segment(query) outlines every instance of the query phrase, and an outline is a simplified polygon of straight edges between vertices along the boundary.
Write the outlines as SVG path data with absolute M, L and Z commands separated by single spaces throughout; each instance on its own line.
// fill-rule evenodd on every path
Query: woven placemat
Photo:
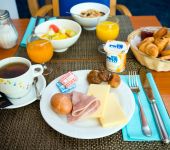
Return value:
M 96 31 L 87 31 L 83 29 L 80 37 L 78 41 L 65 52 L 61 53 L 54 53 L 54 55 L 52 59 L 91 59 L 101 59 L 102 55 L 98 52 L 98 46 L 102 44 L 102 42 L 97 39 L 96 35 Z M 128 17 L 129 16 L 123 16 L 119 15 L 121 16 L 115 16 L 119 19 L 120 29 L 119 37 L 116 39 L 122 41 L 126 41 L 127 39 L 127 37 L 133 30 L 131 23 Z M 20 47 L 17 53 L 17 55 L 25 57 L 27 56 L 26 52 L 26 49 L 22 47 Z M 127 57 L 128 58 L 134 58 L 134 57 L 131 51 L 129 50 Z M 112 20 L 112 18 L 109 18 L 109 20 Z M 70 17 L 69 19 L 71 19 Z
M 131 150 L 141 149 L 145 150 L 154 149 L 159 150 L 170 149 L 170 145 L 164 145 L 160 142 L 123 142 L 122 137 L 121 131 L 107 137 L 91 140 L 83 140 L 71 138 L 61 134 L 50 127 L 43 119 L 41 115 L 39 105 L 39 100 L 29 105 L 21 108 L 10 110 L 0 110 L 0 149 L 4 150 L 9 149 L 15 150 L 26 149 L 50 149 L 83 150 L 106 150 L 110 149 L 119 150 L 124 150 L 133 149 Z M 85 36 L 91 36 L 92 33 L 95 37 L 95 33 L 84 31 L 81 38 L 85 38 L 83 40 L 79 40 L 77 44 L 70 48 L 70 51 L 60 54 L 56 53 L 51 61 L 46 64 L 53 68 L 53 73 L 46 77 L 47 83 L 51 82 L 53 80 L 57 77 L 69 71 L 89 69 L 96 69 L 105 68 L 105 56 L 98 53 L 94 46 L 97 42 L 97 45 L 100 44 L 99 41 L 95 40 L 93 42 Z M 120 74 L 127 74 L 129 70 L 139 70 L 141 66 L 135 59 L 130 53 L 128 58 L 125 71 Z M 132 29 L 130 22 L 128 17 L 124 16 L 119 16 L 120 21 L 123 32 L 128 33 L 118 38 L 125 39 L 127 35 Z M 17 56 L 27 57 L 26 49 L 20 47 Z M 78 46 L 83 41 L 89 43 L 91 44 L 85 44 L 85 46 Z
M 39 100 L 29 105 L 21 108 L 10 110 L 0 110 L 0 149 L 10 149 L 14 150 L 23 149 L 48 149 L 53 150 L 51 149 L 74 150 L 99 150 L 97 149 L 104 150 L 110 149 L 119 150 L 134 150 L 138 149 L 147 150 L 153 149 L 158 150 L 162 150 L 170 148 L 170 145 L 164 145 L 160 142 L 123 142 L 122 135 L 121 131 L 107 137 L 91 140 L 82 140 L 69 137 L 61 134 L 50 127 L 44 120 L 41 115 L 39 107 Z M 102 67 L 106 67 L 102 60 L 100 61 L 83 61 L 76 63 L 73 61 L 69 61 L 65 62 L 61 61 L 52 62 L 48 65 L 51 65 L 54 69 L 53 73 L 46 77 L 48 83 L 54 79 L 69 70 L 74 71 L 74 70 L 91 69 L 97 69 Z M 133 62 L 135 61 L 130 59 L 127 63 L 126 70 L 121 74 L 127 74 L 128 70 L 138 70 L 142 66 L 137 62 Z

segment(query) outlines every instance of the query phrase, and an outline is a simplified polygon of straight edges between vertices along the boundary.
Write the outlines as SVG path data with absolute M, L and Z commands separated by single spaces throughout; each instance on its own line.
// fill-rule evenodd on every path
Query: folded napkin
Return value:
M 4 93 L 0 92 L 0 108 L 4 108 L 8 106 L 12 105 L 12 104 L 8 99 L 6 95 Z
M 135 97 L 136 105 L 134 114 L 130 121 L 122 130 L 123 136 L 123 140 L 126 141 L 157 141 L 161 140 L 157 126 L 155 122 L 151 107 L 149 102 L 142 87 L 140 80 L 140 78 L 138 75 L 138 81 L 140 89 L 140 93 L 139 94 L 144 111 L 149 125 L 152 131 L 152 136 L 148 137 L 144 136 L 144 135 L 141 129 L 141 124 L 140 119 L 139 108 L 137 98 L 136 94 Z M 154 81 L 153 77 L 151 73 L 147 73 L 147 78 L 148 78 L 152 88 L 156 101 L 159 111 L 164 123 L 168 133 L 169 136 L 170 134 L 170 119 L 167 112 L 163 102 L 156 85 Z M 123 76 L 122 78 L 128 85 L 128 76 Z
M 32 32 L 33 32 L 35 25 L 36 21 L 36 17 L 31 17 L 31 18 L 28 25 L 23 37 L 22 42 L 21 40 L 20 46 L 25 47 L 26 47 L 26 45 L 27 39 Z M 45 22 L 45 18 L 40 18 L 38 24 L 40 24 L 44 22 Z M 48 20 L 53 20 L 57 18 L 55 17 L 50 17 L 52 18 L 48 18 Z

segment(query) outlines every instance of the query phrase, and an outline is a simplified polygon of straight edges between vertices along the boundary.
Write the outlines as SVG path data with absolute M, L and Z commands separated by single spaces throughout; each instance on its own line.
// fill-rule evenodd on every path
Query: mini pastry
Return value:
M 120 84 L 121 80 L 119 75 L 114 73 L 113 72 L 112 76 L 108 82 L 109 85 L 113 88 L 117 88 Z
M 143 41 L 152 42 L 154 42 L 154 37 L 148 37 L 143 40 Z
M 146 45 L 145 49 L 145 53 L 148 55 L 156 58 L 157 57 L 159 53 L 159 49 L 158 48 L 155 44 L 151 43 L 147 45 Z
M 164 27 L 161 28 L 157 31 L 154 33 L 154 38 L 162 38 L 164 36 L 168 33 L 168 29 Z
M 159 53 L 166 47 L 168 43 L 168 39 L 166 38 L 159 38 L 155 39 L 154 43 L 156 44 L 159 50 Z
M 146 45 L 150 44 L 152 42 L 144 41 L 145 42 L 142 41 L 139 46 L 139 50 L 145 53 L 145 49 Z
M 105 70 L 100 70 L 98 76 L 99 74 L 99 77 L 101 80 L 106 82 L 109 81 L 110 77 L 111 77 L 111 73 L 109 71 Z
M 139 48 L 142 44 L 143 46 L 143 43 L 149 42 L 150 43 L 154 42 L 154 38 L 152 37 L 148 37 L 146 38 L 139 43 L 138 46 Z
M 165 56 L 170 55 L 170 50 L 164 50 L 161 52 L 161 56 Z
M 168 45 L 170 45 L 170 32 L 169 32 L 163 37 L 166 38 L 168 39 Z
M 92 70 L 92 72 L 91 70 L 87 76 L 87 79 L 90 85 L 91 84 L 99 84 L 103 81 L 99 78 L 99 71 L 97 70 Z
M 162 60 L 170 60 L 170 55 L 166 55 L 167 56 L 158 57 Z

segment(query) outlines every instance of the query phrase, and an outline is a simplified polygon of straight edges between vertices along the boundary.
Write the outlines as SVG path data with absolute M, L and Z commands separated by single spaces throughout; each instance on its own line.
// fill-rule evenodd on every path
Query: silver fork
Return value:
M 141 121 L 142 125 L 142 130 L 145 136 L 151 136 L 152 134 L 151 130 L 149 126 L 145 115 L 144 112 L 141 102 L 139 94 L 140 90 L 138 84 L 136 71 L 130 71 L 129 74 L 129 79 L 128 77 L 129 86 L 132 91 L 132 92 L 137 94 L 138 101 L 140 112 Z

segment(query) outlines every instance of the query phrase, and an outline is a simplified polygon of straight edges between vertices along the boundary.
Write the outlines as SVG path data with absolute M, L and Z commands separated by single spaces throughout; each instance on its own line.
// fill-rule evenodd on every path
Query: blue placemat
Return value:
M 144 109 L 145 114 L 147 118 L 148 123 L 152 131 L 152 136 L 148 137 L 144 136 L 144 135 L 142 132 L 140 118 L 139 109 L 136 95 L 134 95 L 135 97 L 136 105 L 134 114 L 132 118 L 128 124 L 122 129 L 123 136 L 123 140 L 126 141 L 157 141 L 161 140 L 159 134 L 159 132 L 156 125 L 149 101 L 148 101 L 140 81 L 140 77 L 138 75 L 138 81 L 140 89 L 141 90 L 140 93 L 141 102 Z M 156 85 L 154 81 L 153 77 L 151 73 L 147 73 L 147 77 L 152 87 L 153 92 L 155 97 L 158 108 L 163 120 L 168 133 L 169 136 L 170 134 L 170 119 L 167 112 L 163 102 Z M 122 76 L 122 78 L 128 85 L 128 76 Z
M 25 47 L 26 47 L 26 43 L 27 39 L 29 36 L 33 31 L 35 27 L 36 19 L 36 17 L 31 17 L 29 23 L 25 32 L 22 40 L 20 44 L 20 46 Z M 40 24 L 44 22 L 45 22 L 45 18 L 40 18 L 38 22 L 38 24 Z M 53 20 L 57 18 L 55 17 L 50 17 L 52 18 L 48 18 L 48 20 Z

